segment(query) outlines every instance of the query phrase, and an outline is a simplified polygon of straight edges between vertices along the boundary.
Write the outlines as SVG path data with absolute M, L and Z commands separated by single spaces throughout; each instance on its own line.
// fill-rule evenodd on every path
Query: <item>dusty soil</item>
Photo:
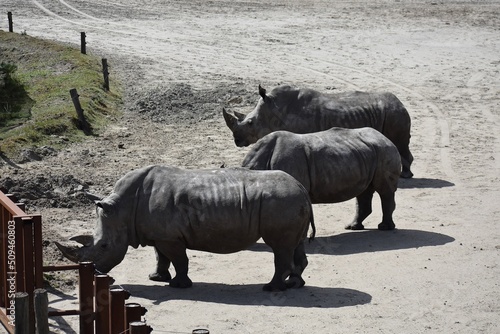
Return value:
M 257 84 L 269 88 L 284 83 L 327 91 L 382 90 L 394 92 L 409 109 L 412 119 L 413 180 L 400 180 L 395 214 L 396 230 L 387 233 L 375 230 L 381 216 L 377 198 L 365 231 L 349 232 L 342 228 L 354 215 L 354 202 L 314 206 L 318 235 L 307 249 L 310 266 L 305 270 L 306 287 L 281 293 L 264 293 L 260 287 L 272 277 L 273 266 L 272 253 L 263 245 L 230 256 L 189 251 L 192 289 L 178 290 L 146 279 L 155 266 L 154 254 L 151 248 L 130 249 L 124 261 L 109 274 L 133 296 L 129 299 L 148 308 L 145 318 L 156 332 L 190 333 L 194 328 L 207 328 L 213 333 L 325 333 L 329 332 L 382 333 L 499 333 L 500 311 L 500 234 L 499 229 L 500 167 L 500 3 L 493 1 L 242 1 L 32 0 L 4 0 L 0 5 L 0 12 L 13 11 L 15 31 L 78 45 L 81 31 L 86 31 L 88 52 L 107 58 L 113 74 L 125 82 L 124 114 L 100 135 L 61 152 L 41 147 L 34 152 L 43 159 L 20 164 L 1 162 L 0 184 L 24 199 L 30 211 L 42 213 L 44 222 L 45 260 L 51 264 L 65 262 L 51 243 L 94 230 L 94 207 L 82 195 L 83 190 L 106 195 L 118 178 L 131 169 L 155 163 L 191 168 L 239 166 L 247 150 L 236 147 L 221 115 L 222 107 L 247 113 L 258 100 Z M 51 307 L 75 308 L 75 276 L 56 272 L 48 281 L 52 286 Z M 76 317 L 52 318 L 52 332 L 76 333 L 78 326 Z M 7 30 L 3 19 L 0 28 Z

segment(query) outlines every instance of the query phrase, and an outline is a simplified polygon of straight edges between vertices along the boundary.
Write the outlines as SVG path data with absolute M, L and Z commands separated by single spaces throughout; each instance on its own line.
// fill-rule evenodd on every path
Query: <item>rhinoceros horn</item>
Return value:
M 89 235 L 78 235 L 69 239 L 75 241 L 83 245 L 83 247 L 69 247 L 59 244 L 61 243 L 55 242 L 55 243 L 58 248 L 66 258 L 73 262 L 77 263 L 81 260 L 82 256 L 83 248 L 86 247 L 92 246 L 94 242 L 93 236 Z
M 223 115 L 227 126 L 232 130 L 234 129 L 238 122 L 238 119 L 234 116 L 229 113 L 223 107 Z
M 81 257 L 80 250 L 80 248 L 76 247 L 72 247 L 72 248 L 64 246 L 57 242 L 54 242 L 57 247 L 67 259 L 73 262 L 78 263 Z
M 72 237 L 71 236 L 70 240 L 75 241 L 83 245 L 84 246 L 89 247 L 87 246 L 92 246 L 94 242 L 93 236 L 91 235 L 80 235 Z

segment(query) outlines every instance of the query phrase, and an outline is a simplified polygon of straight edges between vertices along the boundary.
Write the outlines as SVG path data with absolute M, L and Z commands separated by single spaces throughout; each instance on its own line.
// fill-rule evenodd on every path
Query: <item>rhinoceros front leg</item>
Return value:
M 156 249 L 161 253 L 168 259 L 170 259 L 175 269 L 176 273 L 175 277 L 171 279 L 169 284 L 171 287 L 182 288 L 187 288 L 192 286 L 192 282 L 188 276 L 188 265 L 189 261 L 186 252 L 186 246 L 182 242 L 178 241 L 171 241 L 167 242 L 156 242 Z
M 155 247 L 155 251 L 157 262 L 156 270 L 155 272 L 150 274 L 149 277 L 150 280 L 155 281 L 167 282 L 171 280 L 171 276 L 168 270 L 170 265 L 170 260 L 164 255 Z
M 382 221 L 378 226 L 378 230 L 393 230 L 395 227 L 392 217 L 394 211 L 396 206 L 395 201 L 395 192 L 389 192 L 391 193 L 380 194 L 381 203 L 383 216 Z
M 362 222 L 371 214 L 372 210 L 372 202 L 374 190 L 370 187 L 362 193 L 356 197 L 357 201 L 357 209 L 356 215 L 352 223 L 345 226 L 345 229 L 358 230 L 363 230 L 364 228 Z

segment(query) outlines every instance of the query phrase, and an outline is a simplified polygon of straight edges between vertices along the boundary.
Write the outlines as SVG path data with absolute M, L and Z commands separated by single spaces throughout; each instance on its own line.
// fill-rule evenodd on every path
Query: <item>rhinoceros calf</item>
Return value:
M 268 95 L 265 89 L 259 86 L 259 93 L 261 97 L 254 110 L 247 115 L 235 112 L 235 116 L 223 110 L 223 114 L 227 125 L 233 133 L 235 143 L 238 147 L 251 145 L 264 136 L 274 131 L 283 130 L 298 133 L 309 133 L 323 131 L 333 127 L 352 128 L 371 127 L 381 132 L 394 143 L 400 154 L 403 168 L 401 176 L 409 179 L 413 174 L 410 169 L 413 157 L 409 149 L 411 121 L 410 117 L 405 107 L 397 97 L 390 93 L 351 92 L 334 94 L 324 94 L 311 89 L 301 89 L 288 86 L 277 86 Z
M 257 170 L 283 170 L 301 182 L 309 193 L 312 203 L 337 203 L 357 197 L 357 213 L 355 219 L 345 228 L 358 230 L 364 228 L 362 222 L 372 211 L 372 198 L 375 191 L 380 195 L 383 214 L 382 222 L 377 226 L 381 230 L 390 230 L 395 228 L 392 216 L 395 206 L 395 193 L 401 169 L 400 157 L 394 144 L 379 132 L 371 128 L 348 129 L 342 128 L 332 128 L 325 131 L 307 134 L 296 134 L 285 131 L 279 131 L 266 135 L 253 146 L 244 159 L 242 166 Z
M 154 246 L 158 256 L 157 272 L 152 276 L 170 278 L 168 270 L 171 261 L 177 275 L 169 281 L 172 287 L 188 287 L 193 284 L 188 275 L 188 259 L 185 249 L 189 249 L 219 253 L 231 253 L 246 249 L 261 238 L 272 248 L 275 258 L 275 274 L 271 281 L 264 286 L 264 290 L 284 290 L 289 287 L 299 287 L 305 284 L 300 275 L 308 264 L 303 244 L 310 222 L 315 233 L 311 204 L 307 192 L 301 184 L 289 175 L 281 171 L 253 171 L 243 168 L 188 170 L 162 166 L 149 166 L 128 173 L 117 182 L 111 195 L 97 202 L 97 225 L 93 236 L 78 236 L 71 239 L 85 244 L 77 249 L 56 244 L 67 258 L 73 261 L 94 261 L 97 270 L 107 272 L 122 261 L 129 245 L 135 248 L 148 245 Z

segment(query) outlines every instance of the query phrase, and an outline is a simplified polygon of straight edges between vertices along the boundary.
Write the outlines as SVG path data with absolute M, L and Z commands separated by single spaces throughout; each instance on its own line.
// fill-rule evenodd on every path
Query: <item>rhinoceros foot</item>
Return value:
M 192 281 L 187 276 L 183 277 L 179 277 L 177 276 L 170 281 L 169 285 L 170 287 L 179 288 L 188 288 L 192 286 Z
M 401 178 L 412 178 L 414 174 L 408 169 L 403 169 L 400 175 Z
M 169 272 L 165 273 L 161 273 L 155 272 L 156 273 L 152 273 L 149 275 L 149 279 L 153 281 L 163 282 L 167 282 L 171 280 L 172 278 Z
M 345 226 L 345 229 L 352 230 L 363 230 L 364 228 L 363 224 L 359 223 L 358 223 L 355 221 Z
M 305 284 L 305 282 L 300 275 L 296 274 L 291 274 L 289 278 L 285 281 L 287 289 L 289 288 L 293 288 L 295 289 L 303 287 Z
M 285 291 L 287 288 L 285 282 L 275 283 L 276 282 L 271 282 L 269 283 L 264 285 L 263 287 L 263 291 L 267 291 L 271 292 L 276 291 Z
M 383 222 L 379 224 L 378 227 L 379 230 L 391 230 L 395 229 L 395 224 L 392 222 Z

